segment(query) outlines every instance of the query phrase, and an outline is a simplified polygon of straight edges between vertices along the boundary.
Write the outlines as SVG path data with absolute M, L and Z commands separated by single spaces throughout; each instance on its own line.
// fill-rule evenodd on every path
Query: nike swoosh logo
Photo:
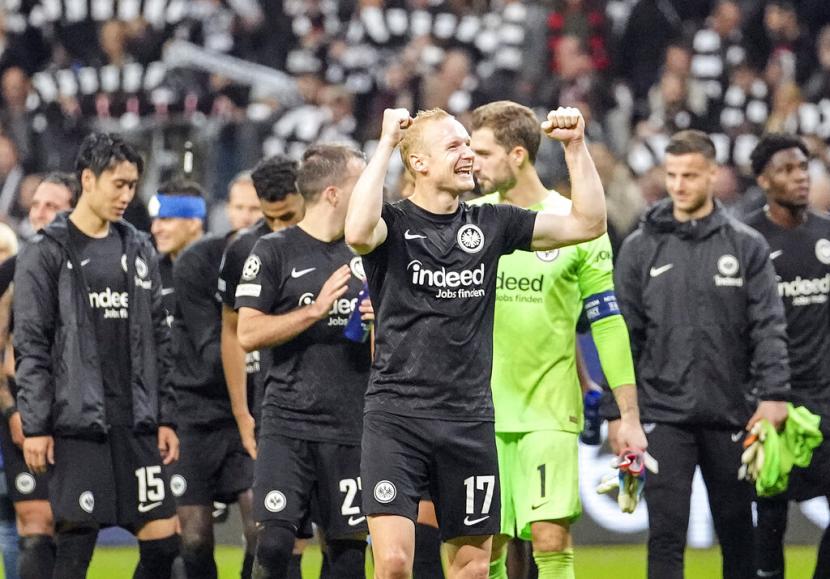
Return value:
M 651 268 L 649 273 L 652 278 L 656 277 L 660 275 L 673 268 L 673 264 L 668 264 L 656 268 L 654 267 Z
M 301 277 L 315 270 L 317 268 L 313 267 L 311 268 L 300 270 L 296 270 L 296 268 L 292 268 L 291 277 L 296 279 Z
M 531 508 L 532 510 L 536 510 L 547 504 L 550 501 L 548 500 L 542 502 L 541 503 L 532 505 Z
M 783 254 L 783 250 L 777 250 L 770 253 L 770 260 L 774 260 L 779 257 Z
M 426 239 L 426 236 L 420 234 L 416 234 L 410 233 L 410 230 L 406 230 L 404 234 L 405 239 L 407 240 L 422 239 Z
M 774 571 L 768 571 L 760 570 L 761 569 L 757 570 L 757 577 L 761 578 L 768 577 L 775 577 L 780 575 L 781 571 L 778 570 Z
M 146 504 L 138 504 L 138 512 L 145 513 L 162 505 L 162 501 Z
M 348 524 L 351 526 L 355 526 L 365 521 L 365 516 L 356 517 L 350 516 L 348 520 Z
M 90 263 L 91 259 L 89 258 L 82 260 L 80 264 L 83 267 L 89 263 Z
M 174 293 L 176 289 L 172 288 L 162 288 L 161 292 L 162 296 L 166 296 Z
M 469 516 L 465 517 L 464 522 L 465 526 L 472 526 L 484 521 L 490 518 L 489 515 L 476 519 L 470 520 Z
M 731 438 L 733 442 L 738 442 L 743 436 L 743 431 L 739 431 L 733 434 L 732 433 Z

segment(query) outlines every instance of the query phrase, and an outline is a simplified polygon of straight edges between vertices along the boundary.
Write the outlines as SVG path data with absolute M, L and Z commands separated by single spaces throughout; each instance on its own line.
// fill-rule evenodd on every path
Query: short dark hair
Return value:
M 491 129 L 496 141 L 508 151 L 517 146 L 521 146 L 528 151 L 528 156 L 531 163 L 535 162 L 541 139 L 541 126 L 533 111 L 527 107 L 510 101 L 497 101 L 480 106 L 473 111 L 472 118 L 472 127 L 474 131 L 483 128 Z
M 327 187 L 334 184 L 348 172 L 348 164 L 354 159 L 363 160 L 363 153 L 348 145 L 338 144 L 317 144 L 308 148 L 305 152 L 297 172 L 297 189 L 306 201 L 312 201 Z
M 64 186 L 70 191 L 70 206 L 74 208 L 80 195 L 81 191 L 80 183 L 77 177 L 71 173 L 54 171 L 49 173 L 42 179 L 41 183 L 49 183 Z
M 665 150 L 666 154 L 677 155 L 694 154 L 698 153 L 703 155 L 707 160 L 714 161 L 716 157 L 716 149 L 714 144 L 710 137 L 705 132 L 698 130 L 691 129 L 677 132 L 671 138 Z
M 204 198 L 205 196 L 202 186 L 198 182 L 181 177 L 176 177 L 161 184 L 158 189 L 158 192 L 163 195 L 176 196 L 192 196 Z
M 124 140 L 122 136 L 116 133 L 91 133 L 82 141 L 75 164 L 76 175 L 80 181 L 84 169 L 90 169 L 96 177 L 117 164 L 125 161 L 135 165 L 140 176 L 143 171 L 144 161 L 134 148 Z
M 804 141 L 799 137 L 793 134 L 777 133 L 766 133 L 759 141 L 750 156 L 750 160 L 753 173 L 758 177 L 763 173 L 772 157 L 779 151 L 794 148 L 798 148 L 808 157 L 810 156 L 809 151 Z
M 270 202 L 285 200 L 286 195 L 297 193 L 296 180 L 297 163 L 285 155 L 276 155 L 262 160 L 258 163 L 251 172 L 251 179 L 260 200 Z

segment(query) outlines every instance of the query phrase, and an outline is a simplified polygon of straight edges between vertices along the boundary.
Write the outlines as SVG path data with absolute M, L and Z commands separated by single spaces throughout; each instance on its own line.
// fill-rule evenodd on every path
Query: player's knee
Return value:
M 212 556 L 214 546 L 212 538 L 198 533 L 183 533 L 181 536 L 181 553 L 184 558 L 200 558 L 206 556 Z
M 374 552 L 374 556 L 376 571 L 379 579 L 409 579 L 411 575 L 411 569 L 412 563 L 406 553 L 401 549 L 390 548 L 381 553 Z
M 565 551 L 571 547 L 571 541 L 569 529 L 566 525 L 548 522 L 542 523 L 535 523 L 531 525 L 532 540 L 532 544 L 534 552 L 561 552 Z
M 15 505 L 20 534 L 25 536 L 36 535 L 52 535 L 54 532 L 54 523 L 51 509 L 47 501 L 23 501 Z
M 256 555 L 257 563 L 269 574 L 266 576 L 279 576 L 286 569 L 291 557 L 295 539 L 295 532 L 283 523 L 278 521 L 267 521 L 259 531 L 257 539 Z

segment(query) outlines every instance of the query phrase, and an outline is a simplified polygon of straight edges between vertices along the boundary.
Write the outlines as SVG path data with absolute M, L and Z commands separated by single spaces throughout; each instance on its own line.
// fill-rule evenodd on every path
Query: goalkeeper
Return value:
M 582 512 L 578 490 L 578 436 L 583 427 L 582 394 L 576 368 L 576 323 L 584 307 L 590 322 L 604 371 L 623 414 L 616 445 L 646 449 L 646 439 L 639 422 L 633 367 L 626 326 L 618 311 L 614 294 L 611 246 L 606 234 L 596 240 L 548 252 L 518 252 L 501 258 L 497 280 L 492 383 L 502 499 L 501 534 L 494 538 L 490 578 L 506 579 L 506 544 L 513 535 L 531 541 L 540 579 L 569 579 L 574 577 L 570 526 Z M 474 203 L 508 203 L 537 210 L 569 212 L 570 201 L 543 186 L 533 165 L 540 142 L 539 123 L 530 109 L 506 100 L 481 106 L 473 112 L 471 146 L 476 154 L 474 171 L 485 196 Z

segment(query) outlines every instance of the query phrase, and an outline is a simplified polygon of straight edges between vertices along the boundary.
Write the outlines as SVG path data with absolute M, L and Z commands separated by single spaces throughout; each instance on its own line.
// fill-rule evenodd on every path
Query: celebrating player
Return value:
M 169 482 L 164 466 L 178 459 L 178 440 L 175 433 L 175 398 L 172 386 L 169 330 L 161 300 L 161 285 L 155 252 L 148 238 L 121 219 L 134 194 L 144 164 L 138 154 L 118 136 L 98 133 L 85 138 L 75 164 L 83 193 L 69 217 L 60 214 L 19 256 L 15 278 L 15 346 L 17 358 L 18 401 L 25 435 L 24 460 L 33 473 L 41 474 L 51 465 L 50 499 L 56 524 L 55 578 L 85 577 L 100 526 L 117 524 L 132 531 L 139 540 L 140 560 L 134 576 L 141 578 L 167 578 L 178 551 L 174 502 L 168 491 Z
M 554 251 L 518 252 L 500 258 L 494 328 L 493 396 L 502 496 L 501 533 L 494 541 L 490 578 L 506 579 L 506 541 L 514 535 L 532 542 L 540 579 L 574 577 L 570 525 L 581 513 L 578 483 L 578 435 L 582 427 L 582 394 L 576 367 L 575 327 L 583 307 L 587 314 L 605 373 L 623 413 L 617 446 L 645 449 L 646 441 L 640 425 L 627 329 L 615 302 L 610 240 L 606 234 L 595 240 Z M 473 203 L 505 203 L 521 207 L 567 214 L 571 201 L 544 187 L 533 166 L 542 134 L 535 116 L 529 108 L 502 100 L 479 107 L 473 112 L 471 146 L 476 155 L 474 171 L 484 195 Z
M 362 154 L 342 145 L 318 145 L 306 150 L 297 175 L 297 188 L 305 199 L 306 213 L 298 225 L 259 239 L 247 260 L 236 292 L 239 315 L 239 341 L 246 350 L 270 348 L 272 364 L 267 374 L 254 483 L 254 510 L 260 526 L 256 562 L 268 578 L 285 578 L 297 533 L 315 505 L 315 518 L 324 530 L 327 542 L 326 551 L 331 576 L 344 579 L 364 578 L 366 522 L 360 508 L 360 443 L 363 402 L 370 362 L 369 344 L 352 342 L 344 336 L 344 326 L 355 308 L 364 277 L 361 259 L 353 255 L 343 241 L 344 221 L 351 191 L 365 165 Z
M 659 474 L 650 474 L 645 490 L 649 516 L 648 575 L 650 579 L 682 578 L 692 481 L 697 465 L 701 468 L 723 557 L 723 578 L 746 579 L 756 576 L 753 563 L 752 488 L 736 477 L 741 461 L 743 431 L 763 417 L 779 428 L 786 418 L 789 387 L 784 313 L 766 243 L 757 232 L 729 217 L 714 200 L 714 181 L 717 169 L 714 144 L 704 132 L 689 130 L 675 133 L 666 148 L 666 186 L 671 198 L 652 207 L 639 229 L 626 239 L 618 258 L 615 278 L 620 307 L 629 329 L 637 373 L 640 410 L 651 453 L 659 463 Z
M 419 113 L 413 120 L 405 109 L 386 109 L 378 147 L 352 194 L 346 226 L 346 240 L 363 258 L 377 317 L 376 355 L 366 399 L 361 470 L 364 492 L 364 512 L 368 515 L 377 576 L 383 579 L 411 576 L 417 503 L 426 488 L 435 502 L 442 538 L 447 541 L 451 577 L 484 577 L 488 572 L 492 535 L 500 531 L 500 496 L 490 383 L 493 315 L 498 258 L 517 249 L 548 250 L 594 238 L 605 232 L 605 209 L 603 188 L 584 142 L 584 120 L 576 109 L 553 110 L 542 125 L 543 132 L 562 142 L 573 185 L 573 206 L 567 214 L 539 213 L 504 205 L 466 206 L 458 198 L 474 188 L 474 157 L 468 133 L 458 121 L 440 108 Z M 383 184 L 391 155 L 399 144 L 405 168 L 414 176 L 414 194 L 397 204 L 383 204 Z
M 770 255 L 777 275 L 779 292 L 784 302 L 786 314 L 793 403 L 806 405 L 811 411 L 822 416 L 822 423 L 830 419 L 830 303 L 830 220 L 808 209 L 810 184 L 808 148 L 800 138 L 785 134 L 766 134 L 760 141 L 751 155 L 752 167 L 759 185 L 766 192 L 767 204 L 764 209 L 747 217 L 747 223 L 759 231 L 770 245 Z M 758 550 L 758 577 L 784 579 L 784 559 L 783 540 L 786 527 L 789 500 L 804 500 L 820 496 L 830 496 L 830 444 L 824 442 L 815 452 L 808 469 L 795 468 L 791 474 L 787 491 L 772 498 L 758 498 L 757 544 Z M 819 548 L 814 578 L 830 577 L 830 532 L 825 529 Z
M 28 471 L 22 451 L 24 437 L 20 415 L 15 402 L 16 392 L 12 351 L 10 347 L 7 352 L 5 379 L 0 379 L 0 407 L 6 420 L 0 421 L 0 438 L 10 499 L 14 504 L 20 543 L 19 575 L 23 579 L 38 579 L 52 576 L 55 555 L 53 519 L 48 499 L 48 475 L 34 475 Z M 35 190 L 29 214 L 29 221 L 34 231 L 39 231 L 52 222 L 58 213 L 73 208 L 80 191 L 80 185 L 74 175 L 61 173 L 51 173 L 45 177 Z M 17 256 L 12 256 L 0 265 L 0 294 L 5 294 L 11 284 L 16 266 Z M 9 292 L 0 303 L 4 315 L 10 314 L 11 296 Z M 10 320 L 8 331 L 13 332 L 13 324 Z

